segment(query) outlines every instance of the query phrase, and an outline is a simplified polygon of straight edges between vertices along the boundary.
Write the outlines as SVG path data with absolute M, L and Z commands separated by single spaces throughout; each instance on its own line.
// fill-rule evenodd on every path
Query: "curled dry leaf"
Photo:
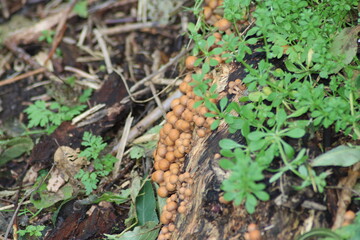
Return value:
M 51 174 L 51 176 L 48 182 L 47 189 L 52 192 L 57 192 L 60 188 L 62 186 L 69 180 L 69 178 L 74 176 L 84 166 L 88 165 L 88 161 L 83 157 L 78 157 L 79 149 L 74 150 L 70 147 L 64 146 L 60 146 L 56 151 L 54 155 L 54 159 L 55 167 L 54 171 Z

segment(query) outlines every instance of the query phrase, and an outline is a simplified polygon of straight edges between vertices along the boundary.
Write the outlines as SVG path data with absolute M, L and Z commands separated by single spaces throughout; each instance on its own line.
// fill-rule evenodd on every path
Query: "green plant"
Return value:
M 108 144 L 104 143 L 101 137 L 92 135 L 90 132 L 84 132 L 83 138 L 82 145 L 86 147 L 79 155 L 79 157 L 86 157 L 88 161 L 91 161 L 94 168 L 94 170 L 90 172 L 91 171 L 86 171 L 82 169 L 75 175 L 75 178 L 80 179 L 84 186 L 86 191 L 86 195 L 89 195 L 92 191 L 97 189 L 97 185 L 99 181 L 99 177 L 104 177 L 108 175 L 112 171 L 114 163 L 117 161 L 117 158 L 109 154 L 101 157 L 100 154 Z
M 44 130 L 47 134 L 51 134 L 62 122 L 70 120 L 75 116 L 81 113 L 86 107 L 86 105 L 80 105 L 68 106 L 62 105 L 57 102 L 53 102 L 47 103 L 41 100 L 38 100 L 33 104 L 27 107 L 24 111 L 28 115 L 29 121 L 27 128 L 40 127 L 46 128 Z M 88 100 L 92 93 L 92 89 L 85 89 L 82 94 L 78 99 L 79 103 L 84 103 Z M 68 78 L 68 84 L 72 84 L 71 78 Z
M 75 5 L 73 11 L 79 16 L 83 18 L 87 18 L 88 14 L 88 12 L 87 1 L 85 0 L 80 0 L 82 1 L 78 1 Z
M 244 202 L 246 208 L 249 213 L 253 213 L 257 204 L 257 198 L 263 201 L 269 200 L 269 195 L 264 191 L 265 187 L 265 184 L 257 182 L 264 179 L 262 172 L 263 168 L 255 161 L 252 160 L 250 156 L 245 154 L 241 149 L 242 146 L 228 139 L 222 139 L 219 146 L 223 147 L 220 153 L 228 159 L 220 159 L 219 165 L 223 168 L 232 172 L 231 176 L 227 179 L 223 181 L 221 189 L 225 191 L 224 198 L 230 201 L 234 201 L 234 205 L 239 205 Z
M 53 38 L 55 34 L 55 31 L 51 30 L 44 30 L 43 32 L 42 30 L 42 35 L 37 39 L 40 41 L 44 41 L 50 44 L 53 42 Z
M 134 144 L 130 149 L 130 153 L 129 151 L 130 158 L 134 159 L 138 159 L 147 155 L 150 155 L 146 153 L 152 153 L 155 148 L 157 144 L 157 140 L 153 138 L 152 139 L 152 135 L 157 134 L 159 133 L 161 126 L 159 125 L 157 126 L 156 126 L 147 131 L 143 136 L 145 139 L 146 137 L 146 141 L 140 143 Z
M 37 237 L 41 237 L 42 235 L 42 233 L 41 233 L 45 228 L 45 226 L 41 225 L 33 226 L 35 225 L 28 225 L 25 230 L 18 230 L 17 232 L 20 236 L 25 237 L 23 236 Z
M 205 115 L 216 119 L 210 129 L 216 129 L 222 121 L 229 126 L 229 133 L 240 131 L 246 143 L 241 145 L 230 139 L 220 140 L 221 154 L 227 158 L 220 161 L 220 165 L 231 172 L 230 177 L 222 183 L 222 188 L 225 192 L 225 200 L 234 200 L 236 204 L 245 203 L 246 209 L 252 213 L 257 203 L 256 198 L 263 200 L 269 199 L 265 189 L 263 171 L 275 172 L 269 182 L 276 182 L 282 175 L 291 173 L 303 180 L 302 184 L 293 188 L 301 189 L 311 185 L 315 191 L 323 192 L 330 170 L 319 174 L 313 169 L 306 154 L 310 150 L 303 148 L 296 148 L 288 143 L 291 139 L 300 141 L 307 131 L 313 133 L 333 126 L 336 132 L 356 139 L 360 139 L 360 106 L 359 81 L 356 75 L 360 69 L 356 55 L 356 36 L 360 29 L 354 26 L 355 22 L 352 18 L 357 2 L 353 0 L 334 1 L 330 0 L 319 2 L 269 0 L 271 1 L 254 1 L 256 8 L 252 15 L 256 20 L 254 26 L 243 34 L 239 34 L 235 25 L 236 33 L 224 34 L 221 40 L 214 45 L 215 40 L 212 34 L 216 30 L 201 21 L 200 11 L 195 12 L 199 18 L 196 24 L 189 24 L 189 34 L 194 43 L 193 54 L 199 58 L 195 64 L 202 70 L 192 75 L 195 95 L 202 97 L 193 107 L 204 105 L 211 111 Z M 221 99 L 217 106 L 211 99 L 217 97 L 216 88 L 209 79 L 205 79 L 206 74 L 217 66 L 217 62 L 211 60 L 219 53 L 227 63 L 235 60 L 243 65 L 247 74 L 242 80 L 250 94 L 239 98 L 240 103 L 231 102 L 226 98 Z M 249 14 L 250 1 L 241 2 L 230 0 L 225 0 L 223 5 L 225 17 L 234 22 Z M 266 57 L 255 64 L 249 64 L 245 58 L 255 52 L 264 52 Z M 281 69 L 274 66 L 272 59 L 285 58 L 285 68 Z M 282 166 L 276 169 L 269 168 L 274 159 L 281 160 Z M 247 174 L 250 170 L 254 172 L 253 168 L 257 169 L 254 175 Z
M 47 106 L 46 102 L 41 100 L 37 100 L 33 105 L 31 105 L 23 111 L 28 114 L 29 121 L 28 128 L 40 126 L 41 127 L 45 127 L 48 134 L 52 133 L 63 121 L 71 120 L 75 116 L 81 113 L 86 107 L 85 105 L 74 106 L 72 107 L 67 106 L 63 106 L 56 102 L 52 102 Z

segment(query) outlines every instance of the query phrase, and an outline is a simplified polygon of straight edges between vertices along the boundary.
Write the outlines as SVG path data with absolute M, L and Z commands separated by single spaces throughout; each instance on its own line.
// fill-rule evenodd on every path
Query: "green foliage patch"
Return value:
M 84 186 L 86 191 L 86 195 L 89 195 L 92 191 L 97 189 L 97 185 L 100 177 L 104 177 L 110 174 L 117 159 L 113 156 L 109 154 L 101 157 L 100 154 L 104 149 L 107 145 L 100 136 L 93 135 L 89 132 L 84 132 L 83 138 L 82 145 L 86 147 L 79 155 L 79 157 L 86 157 L 88 161 L 92 162 L 94 169 L 93 171 L 86 171 L 82 169 L 75 175 L 75 178 L 80 179 Z
M 214 47 L 215 37 L 211 34 L 218 30 L 203 23 L 199 9 L 202 1 L 197 1 L 193 11 L 200 18 L 195 24 L 189 23 L 188 30 L 190 39 L 194 42 L 193 54 L 199 58 L 196 64 L 202 71 L 192 75 L 195 94 L 203 98 L 195 106 L 205 105 L 211 111 L 205 116 L 216 118 L 210 129 L 216 129 L 222 121 L 228 125 L 230 134 L 240 131 L 246 142 L 243 146 L 230 139 L 220 140 L 221 153 L 224 159 L 220 160 L 220 166 L 232 173 L 221 185 L 226 200 L 233 200 L 236 205 L 244 203 L 248 212 L 253 213 L 258 200 L 267 201 L 269 197 L 265 190 L 263 171 L 274 172 L 269 182 L 275 182 L 285 174 L 290 173 L 302 179 L 302 184 L 293 187 L 298 190 L 311 185 L 315 191 L 323 192 L 326 185 L 326 178 L 332 172 L 328 171 L 318 173 L 310 163 L 310 158 L 307 153 L 309 149 L 288 144 L 297 139 L 299 144 L 306 133 L 312 134 L 323 129 L 332 128 L 339 134 L 355 140 L 360 138 L 360 124 L 359 60 L 356 56 L 357 46 L 357 35 L 360 29 L 356 24 L 356 7 L 358 2 L 353 0 L 299 1 L 284 0 L 254 1 L 245 1 L 223 0 L 224 17 L 234 23 L 250 15 L 250 9 L 256 8 L 251 15 L 255 20 L 253 26 L 242 33 L 233 24 L 233 33 L 224 34 L 221 40 Z M 215 84 L 211 85 L 209 80 L 204 77 L 219 64 L 212 58 L 219 54 L 228 63 L 236 61 L 242 64 L 248 75 L 241 81 L 247 86 L 248 94 L 238 99 L 240 103 L 230 102 L 225 97 L 216 105 L 210 99 L 218 97 Z M 246 54 L 250 56 L 255 52 L 264 52 L 266 57 L 255 64 L 248 64 L 245 59 Z M 345 157 L 340 151 L 335 151 L 321 157 L 327 159 L 335 159 L 330 154 Z M 280 59 L 285 63 L 284 69 L 274 66 L 273 61 Z M 270 167 L 275 159 L 281 160 L 281 167 L 274 169 Z M 348 166 L 359 161 L 355 156 L 351 162 L 345 161 Z M 359 150 L 355 149 L 347 149 L 347 153 Z

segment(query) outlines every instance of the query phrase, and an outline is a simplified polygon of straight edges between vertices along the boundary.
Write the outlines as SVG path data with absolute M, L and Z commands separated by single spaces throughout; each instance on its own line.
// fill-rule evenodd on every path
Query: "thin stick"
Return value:
M 153 22 L 146 22 L 144 23 L 136 23 L 123 25 L 110 28 L 102 29 L 99 31 L 104 35 L 113 35 L 128 32 L 141 29 L 143 28 L 156 27 L 163 27 L 166 25 L 161 25 L 157 23 Z
M 133 127 L 131 129 L 128 136 L 127 140 L 129 143 L 133 141 L 136 137 L 140 135 L 147 129 L 151 126 L 161 117 L 162 117 L 162 113 L 161 109 L 158 107 L 153 110 L 153 111 L 140 121 Z M 170 108 L 171 101 L 182 96 L 182 93 L 178 90 L 177 90 L 162 103 L 163 106 L 165 111 L 169 110 Z M 112 152 L 116 152 L 121 142 L 120 142 L 113 148 Z
M 16 204 L 11 204 L 6 206 L 0 207 L 0 211 L 2 211 L 10 209 L 16 206 L 14 205 Z M 28 201 L 24 201 L 21 205 L 26 205 L 31 203 L 31 202 L 29 199 Z
M 96 81 L 99 81 L 99 79 L 96 75 L 92 75 L 84 71 L 74 67 L 69 66 L 65 66 L 64 70 L 69 71 L 75 73 L 81 77 L 89 79 Z
M 125 78 L 122 74 L 120 70 L 114 69 L 112 70 L 114 71 L 119 75 L 123 82 L 125 86 L 125 88 L 128 93 L 131 100 L 136 103 L 145 103 L 150 101 L 154 99 L 154 96 L 151 97 L 147 99 L 143 100 L 139 100 L 135 99 L 133 94 L 131 93 Z M 155 95 L 158 96 L 164 92 L 168 89 L 173 85 L 174 85 L 177 80 L 177 78 L 175 78 L 173 83 L 167 86 L 158 93 Z
M 12 51 L 14 55 L 23 60 L 33 67 L 34 68 L 43 68 L 43 66 L 42 66 L 37 62 L 27 53 L 21 48 L 17 46 L 15 40 L 11 39 L 7 39 L 5 42 L 6 47 Z M 63 81 L 58 77 L 47 69 L 45 69 L 44 72 L 45 76 L 50 79 L 62 83 Z
M 62 40 L 63 37 L 67 26 L 66 27 L 66 22 L 72 10 L 75 5 L 76 1 L 72 0 L 69 7 L 68 8 L 64 10 L 64 13 L 60 19 L 56 29 L 56 34 L 54 38 L 54 40 L 52 44 L 52 47 L 44 64 L 46 64 L 47 63 L 49 59 L 51 59 L 54 54 L 56 50 L 56 49 Z
M 15 77 L 0 81 L 0 87 L 3 86 L 10 84 L 23 79 L 37 74 L 42 73 L 46 71 L 47 71 L 47 69 L 43 67 L 42 67 L 35 70 L 30 71 L 19 75 Z
M 83 120 L 83 119 L 105 107 L 107 105 L 105 104 L 99 104 L 86 111 L 76 117 L 72 119 L 72 125 L 74 125 Z
M 8 19 L 10 15 L 9 10 L 7 5 L 7 1 L 3 0 L 0 1 L 0 2 L 2 6 L 2 13 L 5 19 Z
M 152 93 L 155 101 L 158 107 L 162 110 L 163 114 L 163 117 L 165 117 L 166 113 L 162 105 L 161 101 L 158 96 L 156 92 L 156 89 L 153 83 L 151 82 L 153 81 L 149 81 L 149 86 Z M 144 66 L 145 72 L 147 75 L 150 74 L 150 71 L 147 65 Z M 155 68 L 154 72 L 155 71 L 157 70 L 156 65 L 158 64 L 153 64 L 154 70 Z M 156 62 L 154 59 L 154 63 Z
M 166 113 L 162 105 L 161 101 L 158 96 L 156 92 L 156 90 L 154 85 L 151 81 L 149 85 L 151 90 L 156 103 L 161 110 L 163 114 L 163 117 L 165 117 Z
M 107 50 L 106 44 L 102 37 L 102 34 L 98 31 L 100 30 L 94 29 L 94 33 L 98 42 L 104 57 L 105 65 L 106 65 L 108 74 L 112 73 L 113 69 L 109 54 Z
M 167 68 L 175 63 L 188 52 L 186 51 L 188 50 L 184 49 L 178 55 L 173 58 L 170 59 L 169 62 L 164 65 L 158 70 L 149 75 L 136 83 L 130 88 L 130 92 L 134 92 L 136 90 L 143 84 L 147 81 L 148 81 L 160 73 L 164 72 Z
M 118 145 L 117 146 L 117 151 L 116 158 L 119 160 L 115 163 L 114 168 L 112 174 L 113 174 L 113 178 L 114 180 L 117 175 L 117 174 L 119 171 L 121 164 L 125 148 L 128 141 L 129 132 L 132 124 L 133 119 L 135 119 L 131 116 L 131 112 L 127 117 L 123 131 L 123 133 L 120 141 Z

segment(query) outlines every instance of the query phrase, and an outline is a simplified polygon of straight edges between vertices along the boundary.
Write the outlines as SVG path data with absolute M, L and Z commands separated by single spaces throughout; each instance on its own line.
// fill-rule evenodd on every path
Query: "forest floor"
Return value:
M 172 100 L 181 96 L 177 89 L 183 79 L 190 70 L 184 62 L 194 44 L 189 38 L 188 24 L 197 22 L 197 17 L 189 9 L 194 6 L 194 1 L 145 1 L 141 0 L 67 1 L 13 1 L 1 0 L 0 31 L 0 239 L 103 239 L 107 233 L 107 239 L 156 239 L 160 231 L 161 206 L 165 206 L 164 199 L 157 196 L 155 186 L 150 179 L 153 168 L 153 153 L 159 139 L 159 132 Z M 313 227 L 331 228 L 335 221 L 343 222 L 346 210 L 355 213 L 360 209 L 359 198 L 360 194 L 356 184 L 360 168 L 356 154 L 360 152 L 358 148 L 347 152 L 353 162 L 345 166 L 322 167 L 322 171 L 333 174 L 327 180 L 326 192 L 321 194 L 309 186 L 299 191 L 292 190 L 291 185 L 302 185 L 301 181 L 290 175 L 286 180 L 281 178 L 280 184 L 265 184 L 270 194 L 269 204 L 262 202 L 252 216 L 246 213 L 234 235 L 241 239 L 245 239 L 248 224 L 256 222 L 262 233 L 269 231 L 296 234 L 307 232 Z M 360 140 L 336 132 L 332 126 L 308 134 L 306 145 L 313 158 L 326 151 L 345 144 L 360 145 Z M 243 207 L 224 203 L 218 205 L 224 218 L 228 212 L 245 211 Z M 226 64 L 218 74 L 234 74 L 240 67 L 235 64 Z M 270 171 L 264 171 L 265 179 L 269 179 L 275 174 Z M 288 141 L 294 148 L 301 143 L 295 141 Z M 281 163 L 272 163 L 271 168 L 280 168 Z M 283 66 L 282 60 L 277 60 L 278 66 Z M 232 76 L 228 81 L 235 81 L 236 77 Z M 271 203 L 281 207 L 273 209 Z M 246 29 L 253 23 L 247 22 Z M 297 219 L 300 223 L 289 219 Z

